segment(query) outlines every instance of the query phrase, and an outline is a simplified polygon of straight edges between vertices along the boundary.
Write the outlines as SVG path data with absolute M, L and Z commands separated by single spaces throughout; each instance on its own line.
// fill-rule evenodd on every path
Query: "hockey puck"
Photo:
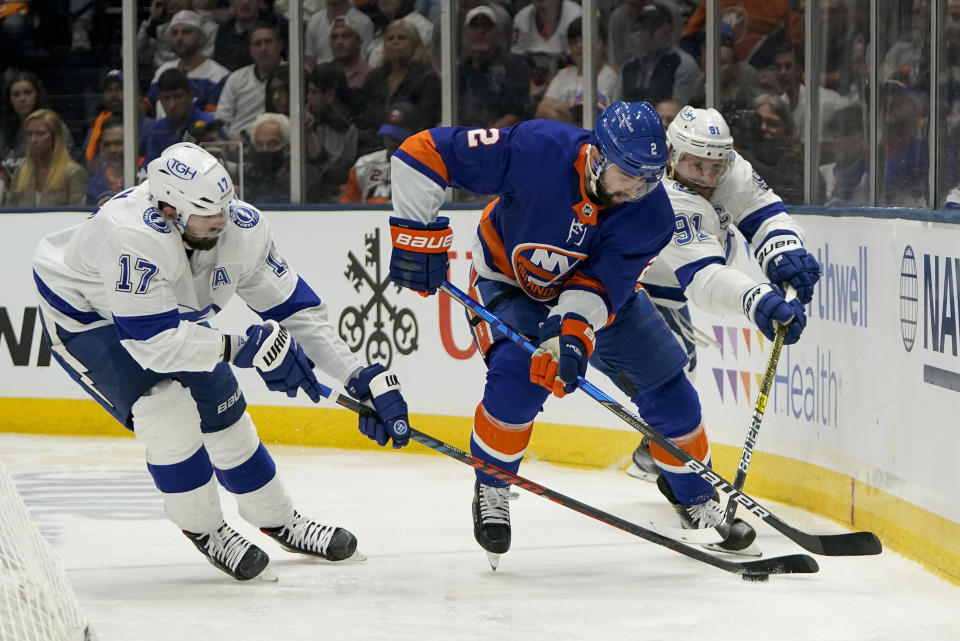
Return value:
M 745 572 L 741 574 L 742 579 L 746 581 L 757 582 L 765 582 L 769 580 L 769 574 L 762 572 Z

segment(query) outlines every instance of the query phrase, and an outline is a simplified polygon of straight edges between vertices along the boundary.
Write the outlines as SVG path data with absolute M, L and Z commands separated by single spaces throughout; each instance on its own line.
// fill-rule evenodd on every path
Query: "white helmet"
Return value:
M 727 161 L 733 148 L 733 140 L 729 127 L 720 113 L 714 109 L 697 109 L 686 105 L 671 123 L 666 133 L 666 137 L 671 153 L 671 163 L 676 166 L 684 153 L 706 158 Z
M 150 194 L 157 207 L 161 201 L 177 209 L 176 223 L 182 230 L 191 215 L 210 216 L 225 212 L 234 197 L 233 182 L 225 168 L 207 151 L 192 143 L 182 142 L 166 148 L 159 157 L 150 162 L 147 169 Z

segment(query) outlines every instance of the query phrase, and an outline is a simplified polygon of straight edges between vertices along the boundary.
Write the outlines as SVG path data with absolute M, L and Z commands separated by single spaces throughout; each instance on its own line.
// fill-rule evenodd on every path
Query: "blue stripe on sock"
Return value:
M 214 469 L 218 479 L 222 487 L 235 494 L 244 494 L 261 488 L 276 476 L 276 467 L 274 461 L 261 441 L 257 449 L 249 459 L 237 466 L 228 470 Z
M 147 463 L 148 470 L 152 476 L 156 486 L 163 493 L 181 493 L 196 489 L 206 484 L 212 476 L 214 470 L 204 447 L 202 445 L 196 452 L 187 459 L 178 463 L 163 465 Z

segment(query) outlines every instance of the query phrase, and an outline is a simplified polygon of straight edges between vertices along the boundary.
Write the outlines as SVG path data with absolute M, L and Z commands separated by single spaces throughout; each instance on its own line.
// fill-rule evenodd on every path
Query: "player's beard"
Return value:
M 214 248 L 219 240 L 219 236 L 204 238 L 193 237 L 185 234 L 182 237 L 183 243 L 190 248 L 196 250 L 209 250 Z
M 612 194 L 603 184 L 602 176 L 596 180 L 596 200 L 606 208 L 612 208 L 624 203 L 614 201 L 614 196 L 623 197 L 627 195 L 622 193 Z

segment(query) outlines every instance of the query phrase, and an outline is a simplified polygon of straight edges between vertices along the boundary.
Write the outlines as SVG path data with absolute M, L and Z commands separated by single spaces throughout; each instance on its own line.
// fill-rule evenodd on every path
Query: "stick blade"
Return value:
M 738 564 L 740 574 L 747 573 L 755 574 L 759 573 L 772 574 L 811 574 L 819 571 L 819 566 L 814 558 L 804 554 L 795 554 L 758 560 Z
M 819 553 L 826 556 L 853 556 L 874 555 L 882 553 L 882 545 L 879 539 L 874 533 L 865 531 L 834 535 L 820 536 L 821 549 Z

